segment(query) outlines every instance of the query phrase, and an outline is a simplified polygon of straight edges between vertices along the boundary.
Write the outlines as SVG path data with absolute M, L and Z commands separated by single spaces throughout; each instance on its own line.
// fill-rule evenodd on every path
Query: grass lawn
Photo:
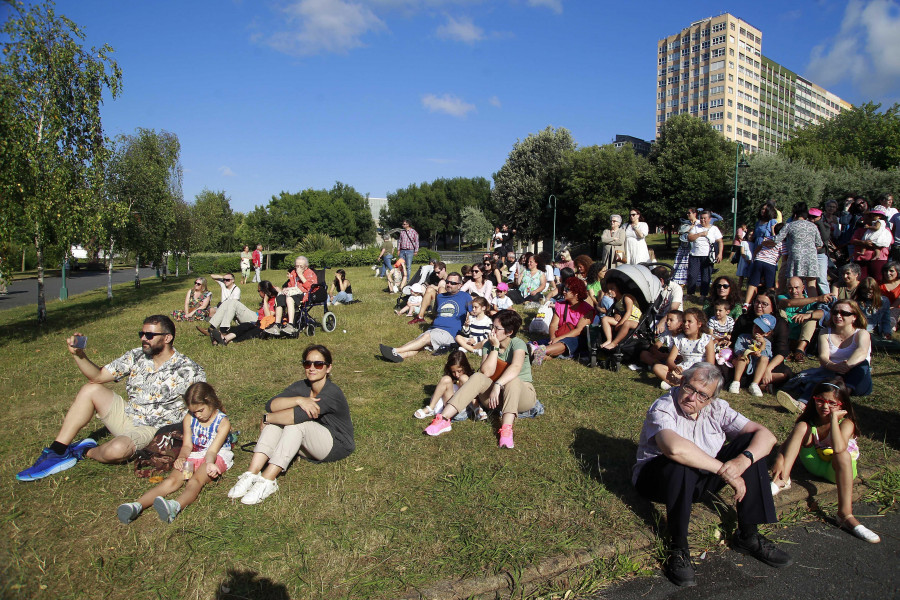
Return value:
M 336 357 L 332 377 L 349 398 L 356 431 L 357 452 L 336 464 L 295 463 L 279 481 L 280 491 L 256 507 L 227 500 L 226 492 L 249 463 L 250 454 L 237 452 L 235 468 L 218 484 L 213 484 L 171 525 L 162 524 L 151 509 L 129 527 L 117 522 L 115 507 L 138 496 L 149 486 L 127 466 L 106 466 L 87 461 L 64 473 L 28 484 L 13 479 L 54 437 L 72 399 L 84 380 L 64 347 L 64 338 L 76 329 L 88 336 L 88 355 L 100 366 L 137 346 L 142 317 L 179 308 L 192 279 L 147 280 L 138 291 L 123 283 L 110 304 L 103 290 L 48 304 L 49 323 L 37 327 L 32 306 L 0 311 L 0 518 L 0 597 L 104 598 L 392 598 L 436 581 L 510 570 L 567 550 L 586 548 L 641 532 L 651 536 L 652 514 L 633 494 L 629 480 L 645 408 L 661 393 L 655 380 L 626 369 L 615 373 L 554 359 L 535 369 L 535 387 L 548 412 L 542 417 L 516 423 L 516 450 L 498 451 L 494 425 L 466 421 L 438 439 L 421 435 L 426 422 L 412 418 L 441 376 L 444 358 L 421 354 L 397 366 L 378 359 L 378 344 L 400 345 L 420 331 L 392 313 L 393 299 L 368 268 L 347 269 L 359 304 L 337 307 L 338 328 L 331 334 L 318 331 L 312 340 L 327 345 Z M 189 324 L 179 324 L 175 347 L 204 366 L 243 442 L 255 441 L 264 401 L 304 375 L 298 361 L 308 339 L 252 341 L 216 349 Z M 900 365 L 895 357 L 880 351 L 874 358 L 875 392 L 859 404 L 864 462 L 876 467 L 898 463 Z M 783 441 L 793 422 L 769 396 L 757 400 L 745 393 L 726 397 L 739 411 L 771 428 Z M 613 573 L 639 569 L 641 565 L 624 560 Z M 248 303 L 256 298 L 255 285 L 242 286 Z M 279 283 L 284 273 L 272 270 L 266 274 Z

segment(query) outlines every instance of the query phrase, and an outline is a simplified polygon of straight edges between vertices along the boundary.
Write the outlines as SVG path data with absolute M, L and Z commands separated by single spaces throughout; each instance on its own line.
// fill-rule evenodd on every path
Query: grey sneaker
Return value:
M 283 326 L 281 330 L 281 333 L 285 335 L 293 335 L 298 332 L 297 328 L 295 328 L 292 324 L 288 323 Z
M 380 343 L 380 352 L 383 358 L 389 362 L 398 363 L 403 361 L 404 359 L 396 353 L 395 349 L 389 346 Z
M 129 524 L 135 520 L 141 513 L 143 509 L 142 505 L 139 502 L 123 503 L 117 509 L 117 516 L 121 523 L 125 524 Z
M 271 336 L 280 336 L 281 332 L 280 328 L 276 323 L 263 330 L 264 332 Z
M 157 512 L 161 521 L 168 523 L 172 523 L 180 512 L 181 508 L 180 504 L 174 500 L 168 500 L 160 496 L 157 496 L 154 501 L 153 507 Z
M 806 406 L 796 400 L 789 394 L 783 391 L 777 391 L 776 398 L 777 402 L 784 408 L 790 412 L 796 414 L 800 414 L 805 408 Z

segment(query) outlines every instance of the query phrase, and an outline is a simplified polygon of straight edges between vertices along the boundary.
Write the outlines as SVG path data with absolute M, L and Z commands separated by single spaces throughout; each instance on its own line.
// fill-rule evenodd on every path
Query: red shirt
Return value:
M 303 272 L 303 276 L 306 282 L 302 282 L 294 269 L 290 273 L 287 287 L 297 287 L 308 293 L 313 284 L 317 283 L 317 278 L 315 273 L 312 269 L 308 268 Z
M 254 267 L 261 267 L 262 263 L 262 256 L 260 250 L 254 250 L 252 254 L 252 263 Z

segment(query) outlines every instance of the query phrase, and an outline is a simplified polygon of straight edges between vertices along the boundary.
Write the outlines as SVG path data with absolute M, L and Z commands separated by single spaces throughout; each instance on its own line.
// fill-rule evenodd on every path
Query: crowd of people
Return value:
M 621 279 L 607 276 L 618 265 L 648 263 L 647 226 L 635 209 L 626 228 L 614 214 L 599 259 L 562 252 L 554 260 L 507 246 L 515 232 L 504 226 L 496 228 L 492 252 L 456 271 L 435 260 L 409 275 L 413 256 L 418 252 L 418 233 L 404 220 L 397 261 L 392 243 L 382 246 L 379 269 L 397 298 L 394 311 L 416 326 L 434 321 L 401 347 L 380 346 L 381 358 L 398 364 L 426 350 L 446 357 L 443 373 L 428 403 L 414 411 L 414 418 L 430 420 L 423 434 L 435 437 L 450 432 L 455 421 L 495 419 L 499 448 L 513 449 L 515 421 L 545 413 L 533 382 L 536 369 L 550 360 L 579 358 L 585 352 L 614 352 L 644 325 L 653 340 L 634 351 L 634 361 L 658 377 L 664 393 L 648 409 L 641 432 L 632 484 L 643 497 L 665 504 L 671 541 L 664 569 L 676 585 L 695 584 L 687 537 L 692 503 L 727 485 L 733 488 L 739 522 L 732 547 L 776 568 L 791 565 L 790 555 L 759 533 L 758 525 L 776 521 L 773 496 L 790 487 L 794 463 L 838 485 L 838 523 L 858 538 L 873 543 L 881 539 L 852 515 L 852 484 L 857 472 L 859 432 L 851 398 L 870 395 L 872 340 L 891 337 L 900 315 L 900 265 L 889 260 L 894 238 L 890 232 L 900 219 L 889 198 L 870 212 L 861 198 L 846 203 L 841 213 L 831 203 L 818 210 L 795 204 L 790 221 L 780 222 L 776 206 L 766 203 L 753 230 L 744 226 L 732 247 L 739 278 L 713 273 L 725 257 L 724 239 L 709 210 L 690 210 L 679 234 L 680 244 L 674 270 L 658 264 L 645 271 L 658 281 L 659 296 L 650 310 Z M 139 336 L 142 345 L 100 368 L 87 357 L 81 333 L 66 339 L 66 348 L 88 382 L 80 389 L 55 438 L 31 466 L 16 474 L 19 481 L 33 481 L 67 470 L 86 457 L 104 463 L 124 463 L 149 444 L 162 426 L 180 424 L 185 442 L 168 478 L 136 499 L 116 508 L 119 521 L 130 524 L 152 505 L 161 520 L 171 523 L 212 482 L 234 466 L 230 421 L 203 368 L 174 349 L 175 323 L 168 316 L 154 315 L 144 320 Z M 355 450 L 354 428 L 346 398 L 330 378 L 334 362 L 327 347 L 311 344 L 302 352 L 303 377 L 265 403 L 262 430 L 249 465 L 226 495 L 245 504 L 258 504 L 278 490 L 277 480 L 297 456 L 313 463 L 342 460 Z M 220 285 L 221 301 L 214 307 L 206 278 L 197 277 L 175 321 L 210 321 L 204 331 L 216 345 L 291 332 L 295 308 L 318 280 L 305 257 L 299 256 L 282 287 L 258 280 L 259 309 L 244 306 L 232 272 L 208 276 Z M 771 392 L 782 407 L 799 415 L 790 437 L 777 449 L 770 477 L 766 460 L 778 443 L 771 431 L 736 412 L 719 394 L 739 394 L 744 387 L 755 397 Z M 352 302 L 352 289 L 345 271 L 338 269 L 329 292 L 329 303 Z M 96 415 L 113 436 L 103 443 L 75 437 Z M 525 341 L 523 317 L 514 305 L 537 310 Z M 127 401 L 104 385 L 126 377 Z M 584 347 L 591 327 L 601 336 L 596 349 Z M 262 259 L 250 253 L 249 264 L 258 269 Z M 820 365 L 803 368 L 813 352 Z M 242 281 L 250 278 L 242 254 Z

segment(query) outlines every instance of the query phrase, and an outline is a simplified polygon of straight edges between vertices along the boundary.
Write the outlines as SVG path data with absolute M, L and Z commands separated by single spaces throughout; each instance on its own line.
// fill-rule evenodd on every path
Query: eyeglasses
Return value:
M 845 310 L 836 310 L 831 314 L 838 315 L 839 315 L 846 318 L 847 317 L 853 316 L 856 314 L 851 311 Z
M 142 339 L 146 337 L 146 339 L 151 340 L 158 336 L 166 335 L 166 332 L 151 332 L 139 331 L 139 339 Z
M 448 285 L 459 285 L 462 283 L 459 281 L 449 281 L 450 280 L 446 281 L 447 286 Z
M 681 386 L 683 391 L 689 397 L 695 396 L 702 402 L 706 402 L 710 400 L 710 396 L 707 394 L 696 389 L 690 384 L 684 384 Z
M 235 280 L 232 278 L 223 278 L 224 283 L 225 282 L 230 282 Z
M 193 285 L 201 285 L 204 283 L 201 281 L 195 281 L 195 284 Z
M 320 361 L 304 360 L 302 364 L 305 369 L 310 369 L 314 367 L 315 369 L 320 370 L 324 368 L 328 364 L 324 361 Z
M 505 331 L 504 327 L 495 325 L 492 325 L 491 328 L 492 331 Z
M 630 213 L 630 216 L 639 216 L 639 214 L 637 213 Z
M 828 400 L 821 396 L 814 396 L 813 399 L 815 403 L 823 406 L 840 407 L 842 404 L 839 400 Z
M 726 283 L 718 283 L 720 284 L 716 284 L 715 287 L 720 288 L 726 289 L 730 288 L 730 284 Z

